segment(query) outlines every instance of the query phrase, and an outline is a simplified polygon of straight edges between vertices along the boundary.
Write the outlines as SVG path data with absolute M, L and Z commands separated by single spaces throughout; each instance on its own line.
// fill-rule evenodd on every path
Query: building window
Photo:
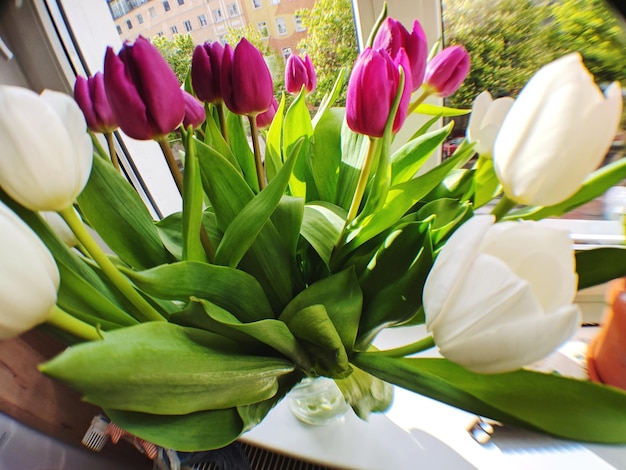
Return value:
M 178 32 L 177 26 L 174 25 L 173 27 L 172 25 L 170 29 L 172 34 L 177 34 Z
M 159 31 L 158 33 L 157 31 L 157 36 L 161 37 L 165 35 L 164 34 L 163 31 Z
M 280 4 L 280 0 L 271 0 L 271 3 L 275 5 L 278 4 Z
M 185 20 L 184 23 L 185 28 L 187 32 L 188 32 L 192 31 L 192 27 L 191 22 L 190 20 Z
M 257 24 L 257 28 L 261 37 L 261 38 L 265 38 L 269 37 L 269 31 L 266 22 L 260 22 Z
M 184 5 L 185 1 L 184 3 L 184 0 L 178 0 L 178 5 Z
M 151 18 L 156 18 L 157 15 L 156 10 L 154 7 L 150 7 L 149 10 L 148 9 Z
M 203 14 L 198 16 L 198 20 L 200 25 L 200 27 L 206 27 L 207 25 L 207 20 L 205 15 Z
M 253 7 L 256 9 L 261 8 L 261 0 L 252 0 Z
M 281 52 L 282 52 L 283 59 L 286 61 L 292 53 L 292 51 L 290 47 L 284 47 L 286 48 L 282 48 Z
M 165 12 L 171 11 L 170 10 L 170 6 L 169 1 L 166 0 L 162 2 Z
M 220 8 L 217 8 L 213 10 L 214 21 L 216 22 L 220 22 L 224 20 L 223 14 Z
M 126 20 L 126 24 L 128 29 L 131 30 L 133 27 L 131 20 Z
M 233 17 L 238 15 L 239 14 L 238 10 L 237 5 L 236 3 L 232 3 L 228 5 L 228 13 L 230 17 Z
M 138 24 L 142 24 L 144 23 L 143 16 L 140 14 L 138 14 L 137 17 Z
M 275 22 L 277 30 L 278 35 L 283 35 L 287 34 L 287 30 L 284 18 L 280 17 L 275 19 Z
M 116 25 L 116 27 L 118 34 L 122 35 L 120 34 L 122 34 L 122 30 L 120 26 L 118 25 Z
M 306 29 L 303 23 L 302 16 L 300 15 L 295 15 L 294 17 L 295 27 L 295 31 L 297 32 L 301 32 L 306 30 Z
M 128 3 L 124 1 L 120 0 L 114 0 L 108 3 L 109 8 L 114 20 L 122 16 L 130 11 Z

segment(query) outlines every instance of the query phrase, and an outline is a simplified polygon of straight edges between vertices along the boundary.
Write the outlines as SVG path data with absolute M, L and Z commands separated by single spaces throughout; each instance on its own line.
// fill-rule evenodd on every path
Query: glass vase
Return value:
M 343 395 L 333 380 L 325 377 L 317 377 L 313 378 L 305 378 L 291 390 L 288 396 L 289 405 L 292 412 L 296 418 L 305 423 L 312 425 L 323 425 L 343 421 L 349 407 L 344 398 Z

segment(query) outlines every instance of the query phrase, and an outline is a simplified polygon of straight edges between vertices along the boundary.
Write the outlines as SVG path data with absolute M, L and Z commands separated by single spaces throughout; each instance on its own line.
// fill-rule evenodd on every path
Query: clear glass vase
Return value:
M 290 408 L 296 418 L 305 423 L 312 425 L 324 425 L 343 420 L 349 408 L 340 390 L 332 379 L 324 377 L 318 377 L 314 378 L 305 378 L 289 392 L 288 399 Z

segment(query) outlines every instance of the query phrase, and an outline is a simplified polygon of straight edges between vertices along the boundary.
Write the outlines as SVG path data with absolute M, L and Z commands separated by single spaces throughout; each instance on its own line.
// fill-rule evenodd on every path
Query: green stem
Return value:
M 126 277 L 120 273 L 93 238 L 87 230 L 73 208 L 71 206 L 58 212 L 63 218 L 95 262 L 98 264 L 104 273 L 127 299 L 134 305 L 143 316 L 145 320 L 152 321 L 164 321 L 163 316 L 150 305 L 144 297 L 143 298 Z
M 259 141 L 259 134 L 255 115 L 248 115 L 249 120 L 253 146 L 258 184 L 259 184 L 259 190 L 263 190 L 266 185 L 265 180 L 265 173 L 261 156 Z
M 179 168 L 175 158 L 172 150 L 168 142 L 166 137 L 162 137 L 157 140 L 165 157 L 167 163 L 171 174 L 175 182 L 181 196 L 183 192 L 183 179 L 182 174 Z
M 226 143 L 229 144 L 228 133 L 227 134 L 226 123 L 225 118 L 224 107 L 223 103 L 216 103 L 215 106 L 217 110 L 220 127 L 221 133 Z
M 365 162 L 360 174 L 355 193 L 350 206 L 346 220 L 345 226 L 347 227 L 357 215 L 369 178 L 373 162 L 380 146 L 380 139 L 378 138 L 370 137 L 370 142 Z
M 505 195 L 503 195 L 497 205 L 492 209 L 491 214 L 495 216 L 496 220 L 497 221 L 503 218 L 512 208 L 516 206 L 516 203 Z
M 107 142 L 109 153 L 110 158 L 113 165 L 115 169 L 119 172 L 120 168 L 119 160 L 114 146 L 113 133 L 109 132 L 104 133 L 105 138 Z
M 107 159 L 107 154 L 106 152 L 100 143 L 100 142 L 96 136 L 93 132 L 89 131 L 89 134 L 97 154 L 103 159 Z
M 51 315 L 46 321 L 47 323 L 71 334 L 79 338 L 90 341 L 103 339 L 97 328 L 74 317 L 55 305 Z
M 415 354 L 432 348 L 436 345 L 431 335 L 413 343 L 400 347 L 386 350 L 378 351 L 372 351 L 367 353 L 377 354 L 381 356 L 398 357 L 404 357 L 413 354 Z
M 410 105 L 408 109 L 407 115 L 412 114 L 420 104 L 422 104 L 431 94 L 432 93 L 425 90 L 424 90 L 420 96 L 412 103 Z

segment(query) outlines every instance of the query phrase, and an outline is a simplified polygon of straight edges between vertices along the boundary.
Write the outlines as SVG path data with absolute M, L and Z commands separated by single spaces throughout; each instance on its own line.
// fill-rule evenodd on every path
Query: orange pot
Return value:
M 621 388 L 626 390 L 626 279 L 622 278 L 610 283 L 607 290 L 607 306 L 599 333 L 594 338 L 589 345 L 587 356 L 588 373 L 591 380 Z

